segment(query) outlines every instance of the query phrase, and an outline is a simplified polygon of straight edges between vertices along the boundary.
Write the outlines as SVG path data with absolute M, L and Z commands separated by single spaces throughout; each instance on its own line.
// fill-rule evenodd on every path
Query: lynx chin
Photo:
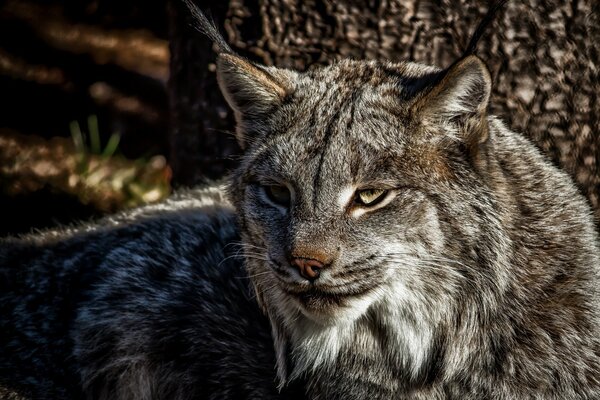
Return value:
M 484 62 L 472 54 L 443 69 L 414 63 L 344 60 L 303 72 L 259 65 L 235 54 L 204 16 L 196 12 L 199 26 L 218 46 L 217 74 L 221 90 L 236 115 L 238 139 L 245 153 L 226 186 L 183 193 L 161 205 L 145 207 L 94 225 L 5 241 L 0 249 L 2 314 L 1 366 L 4 387 L 40 393 L 57 393 L 99 399 L 295 398 L 324 399 L 600 399 L 600 245 L 591 210 L 569 176 L 552 165 L 533 144 L 487 112 L 492 82 Z M 61 372 L 40 374 L 39 369 L 50 366 Z M 64 383 L 65 376 L 74 376 L 75 388 Z

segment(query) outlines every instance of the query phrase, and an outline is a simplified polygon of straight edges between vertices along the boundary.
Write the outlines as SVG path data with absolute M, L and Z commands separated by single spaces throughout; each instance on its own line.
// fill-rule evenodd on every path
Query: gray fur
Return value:
M 132 210 L 96 223 L 44 232 L 20 238 L 8 238 L 0 243 L 0 399 L 80 399 L 125 400 L 162 399 L 166 400 L 235 398 L 266 399 L 294 398 L 294 394 L 278 393 L 275 382 L 274 357 L 268 323 L 253 300 L 253 294 L 242 266 L 239 239 L 232 207 L 224 198 L 220 186 L 179 193 L 163 203 Z
M 268 113 L 241 118 L 248 147 L 229 189 L 238 214 L 243 241 L 250 255 L 245 262 L 260 301 L 272 324 L 278 356 L 278 370 L 282 384 L 301 376 L 306 379 L 311 399 L 505 399 L 509 398 L 584 399 L 600 397 L 599 246 L 589 206 L 566 174 L 556 168 L 528 141 L 486 112 L 490 89 L 489 73 L 481 61 L 471 55 L 444 71 L 412 63 L 344 61 L 303 73 L 281 85 L 293 88 L 282 98 L 265 97 L 263 87 L 256 87 L 256 101 L 271 101 Z M 316 259 L 326 265 L 317 281 L 307 282 L 289 262 L 294 257 Z M 355 203 L 358 189 L 389 189 L 388 199 L 370 210 Z M 267 193 L 271 185 L 287 187 L 292 198 L 289 208 L 270 200 Z M 234 109 L 238 106 L 228 88 L 240 82 L 229 67 L 221 86 Z M 259 82 L 246 79 L 244 90 L 246 100 Z M 253 70 L 240 64 L 238 74 L 249 75 Z

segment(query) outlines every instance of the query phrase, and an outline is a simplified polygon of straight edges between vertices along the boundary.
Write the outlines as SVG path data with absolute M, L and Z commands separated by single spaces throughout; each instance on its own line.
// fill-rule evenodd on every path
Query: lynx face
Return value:
M 464 253 L 476 257 L 474 250 L 480 228 L 477 223 L 485 212 L 485 190 L 476 167 L 483 157 L 480 150 L 487 134 L 484 114 L 489 94 L 489 77 L 483 64 L 474 57 L 464 60 L 447 72 L 411 63 L 391 64 L 346 61 L 301 74 L 290 71 L 256 66 L 234 56 L 221 55 L 219 59 L 219 77 L 222 89 L 236 113 L 238 121 L 238 137 L 245 149 L 242 165 L 235 173 L 231 193 L 239 211 L 249 269 L 259 298 L 267 309 L 276 308 L 285 316 L 299 315 L 324 325 L 361 318 L 370 309 L 392 297 L 395 303 L 414 309 L 416 304 L 441 302 L 476 272 L 453 260 L 465 258 Z

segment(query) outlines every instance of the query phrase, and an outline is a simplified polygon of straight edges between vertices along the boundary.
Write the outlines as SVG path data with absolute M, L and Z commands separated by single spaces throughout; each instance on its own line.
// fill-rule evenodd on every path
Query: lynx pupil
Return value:
M 288 207 L 290 203 L 290 191 L 285 186 L 281 185 L 269 185 L 264 187 L 265 192 L 268 198 L 274 203 L 281 206 Z

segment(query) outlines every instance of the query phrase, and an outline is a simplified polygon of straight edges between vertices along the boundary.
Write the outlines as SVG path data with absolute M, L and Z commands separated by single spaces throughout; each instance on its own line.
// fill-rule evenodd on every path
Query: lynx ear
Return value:
M 222 53 L 217 57 L 217 76 L 220 88 L 227 102 L 234 111 L 237 124 L 237 137 L 243 148 L 245 144 L 245 136 L 251 132 L 263 131 L 265 118 L 277 107 L 281 105 L 285 98 L 293 91 L 293 72 L 286 70 L 257 65 L 237 55 Z
M 443 72 L 440 78 L 424 95 L 417 99 L 411 108 L 416 117 L 431 121 L 451 121 L 458 122 L 462 125 L 469 125 L 473 122 L 479 124 L 484 122 L 491 91 L 491 78 L 488 70 L 484 63 L 478 57 L 471 55 L 459 61 Z M 479 138 L 480 143 L 486 138 Z M 481 132 L 486 137 L 487 129 L 485 133 Z

